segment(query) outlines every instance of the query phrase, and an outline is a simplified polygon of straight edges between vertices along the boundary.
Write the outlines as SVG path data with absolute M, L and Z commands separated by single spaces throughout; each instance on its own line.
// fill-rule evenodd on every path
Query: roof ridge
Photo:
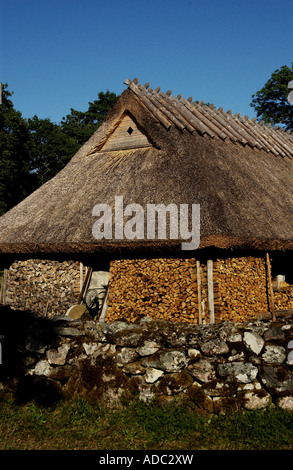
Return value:
M 150 88 L 149 81 L 144 85 L 140 84 L 138 78 L 131 80 L 127 78 L 124 82 L 128 87 L 143 103 L 167 130 L 174 126 L 178 128 L 182 133 L 185 130 L 191 133 L 198 133 L 201 135 L 207 135 L 212 138 L 218 137 L 223 140 L 230 139 L 233 143 L 238 142 L 244 145 L 270 152 L 277 156 L 293 158 L 293 136 L 290 131 L 286 131 L 279 126 L 273 126 L 245 115 L 241 117 L 240 113 L 233 114 L 231 110 L 225 112 L 222 107 L 217 108 L 212 104 L 207 104 L 203 101 L 193 101 L 192 96 L 185 100 L 180 93 L 176 97 L 172 95 L 172 91 L 162 92 L 160 85 L 156 89 Z

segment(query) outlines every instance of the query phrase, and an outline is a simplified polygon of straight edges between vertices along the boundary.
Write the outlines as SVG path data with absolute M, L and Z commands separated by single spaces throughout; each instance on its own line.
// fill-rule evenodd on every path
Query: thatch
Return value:
M 61 172 L 0 218 L 0 253 L 121 253 L 125 250 L 151 250 L 180 249 L 180 241 L 118 240 L 96 240 L 91 233 L 95 219 L 92 215 L 93 207 L 100 202 L 114 207 L 114 196 L 123 196 L 125 205 L 135 203 L 144 206 L 151 203 L 200 204 L 201 212 L 201 248 L 212 247 L 224 248 L 239 247 L 271 250 L 293 248 L 293 196 L 291 178 L 293 167 L 293 138 L 291 134 L 224 111 L 178 97 L 174 99 L 170 91 L 165 94 L 140 85 L 135 81 L 126 81 L 128 86 L 119 99 L 102 125 Z M 125 114 L 131 117 L 150 142 L 150 147 L 108 151 L 103 151 L 103 147 Z

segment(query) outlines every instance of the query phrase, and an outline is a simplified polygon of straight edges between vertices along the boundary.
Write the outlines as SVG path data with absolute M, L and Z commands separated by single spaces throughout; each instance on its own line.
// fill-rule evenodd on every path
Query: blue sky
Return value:
M 290 66 L 293 61 L 293 0 L 241 0 L 150 0 L 146 1 L 90 0 L 0 0 L 1 53 L 0 60 L 0 81 L 8 84 L 9 90 L 14 91 L 13 104 L 26 118 L 35 115 L 58 122 L 73 108 L 84 112 L 88 107 L 88 102 L 96 99 L 99 92 L 109 90 L 119 94 L 125 89 L 124 79 L 138 77 L 141 83 L 150 82 L 152 89 L 160 85 L 163 92 L 171 89 L 175 96 L 180 93 L 186 98 L 192 96 L 194 100 L 204 100 L 242 115 L 256 116 L 250 105 L 252 95 L 262 87 L 274 71 L 284 65 Z

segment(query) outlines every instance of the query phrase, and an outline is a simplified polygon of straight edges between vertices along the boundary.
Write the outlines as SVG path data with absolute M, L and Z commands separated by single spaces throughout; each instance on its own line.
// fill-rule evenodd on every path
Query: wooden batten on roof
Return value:
M 159 87 L 155 90 L 149 87 L 148 83 L 146 87 L 138 83 L 138 79 L 131 80 L 127 79 L 125 83 L 142 101 L 146 106 L 159 120 L 167 130 L 173 124 L 181 130 L 185 129 L 191 133 L 195 131 L 202 135 L 206 134 L 213 138 L 217 136 L 224 140 L 228 138 L 234 142 L 238 142 L 244 145 L 248 145 L 252 148 L 264 149 L 282 157 L 293 157 L 293 135 L 289 132 L 285 132 L 277 126 L 272 128 L 271 125 L 260 124 L 256 124 L 254 119 L 250 120 L 247 116 L 243 117 L 238 114 L 233 115 L 230 111 L 224 112 L 223 108 L 215 109 L 214 105 L 206 105 L 202 102 L 198 103 L 191 102 L 192 98 L 186 100 L 180 95 L 176 98 L 172 95 L 170 91 L 164 94 Z

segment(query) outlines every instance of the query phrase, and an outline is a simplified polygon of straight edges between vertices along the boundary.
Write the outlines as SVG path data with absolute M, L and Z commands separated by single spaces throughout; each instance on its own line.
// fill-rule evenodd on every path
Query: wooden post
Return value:
M 90 266 L 87 270 L 84 282 L 83 283 L 82 289 L 79 296 L 78 300 L 78 304 L 81 304 L 82 300 L 88 286 L 93 269 Z
M 83 281 L 83 264 L 84 263 L 80 262 L 80 292 L 82 291 Z
M 197 270 L 197 285 L 198 303 L 198 309 L 199 321 L 198 319 L 199 324 L 202 324 L 202 314 L 201 295 L 201 281 L 200 266 L 200 262 L 198 261 L 196 262 Z
M 207 264 L 207 274 L 208 294 L 208 306 L 210 322 L 212 325 L 215 321 L 214 308 L 214 301 L 213 280 L 213 261 L 208 259 Z
M 269 253 L 266 253 L 266 260 L 267 272 L 268 288 L 269 294 L 270 306 L 272 318 L 273 321 L 275 321 L 276 317 L 274 300 L 274 296 L 272 283 L 271 272 L 271 265 L 270 260 Z
M 8 270 L 6 269 L 4 269 L 1 285 L 0 294 L 0 304 L 5 305 L 6 305 L 6 300 L 7 282 Z

